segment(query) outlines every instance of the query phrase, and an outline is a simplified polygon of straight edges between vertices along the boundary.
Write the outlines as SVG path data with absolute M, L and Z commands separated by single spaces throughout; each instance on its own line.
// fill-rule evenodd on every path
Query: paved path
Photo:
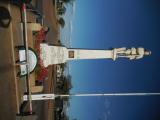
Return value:
M 22 40 L 20 26 L 21 18 L 21 14 L 19 8 L 16 6 L 11 5 L 6 3 L 0 2 L 0 6 L 3 6 L 7 8 L 10 12 L 12 18 L 12 22 L 11 22 L 9 27 L 7 28 L 0 28 L 0 39 L 1 37 L 0 46 L 0 59 L 1 57 L 0 64 L 0 120 L 15 120 L 16 118 L 16 114 L 19 113 L 19 107 L 21 103 L 21 98 L 25 88 L 24 80 L 20 80 L 20 79 L 15 76 L 17 76 L 17 72 L 18 70 L 16 69 L 15 62 L 17 60 L 16 56 L 17 57 L 16 53 L 15 46 L 20 45 L 22 45 Z M 32 22 L 32 19 L 34 19 L 32 14 L 29 14 L 28 17 L 28 21 Z
M 0 28 L 0 60 L 1 58 L 0 63 L 0 120 L 14 120 L 18 111 L 18 107 L 16 106 L 18 105 L 17 98 L 17 85 L 15 79 L 16 76 L 14 64 L 14 59 L 13 52 L 14 54 L 13 39 L 13 27 L 12 22 L 9 27 L 10 28 L 4 29 L 5 28 Z M 10 5 L 3 5 L 10 10 Z M 0 3 L 1 6 L 4 4 Z
M 20 110 L 18 110 L 20 102 L 20 96 L 21 92 L 20 91 L 22 87 L 20 82 L 16 79 L 16 71 L 14 63 L 15 63 L 15 53 L 14 46 L 22 44 L 21 42 L 21 38 L 19 34 L 20 31 L 18 27 L 20 20 L 20 13 L 19 9 L 15 6 L 11 6 L 8 4 L 4 4 L 0 1 L 0 6 L 4 6 L 10 10 L 12 18 L 12 21 L 10 25 L 7 29 L 1 28 L 0 29 L 0 78 L 0 120 L 15 120 L 16 118 L 16 113 Z M 43 2 L 43 11 L 45 15 L 45 25 L 50 27 L 51 30 L 47 36 L 47 41 L 48 41 L 52 44 L 56 44 L 57 40 L 59 39 L 59 35 L 58 26 L 56 22 L 55 11 L 54 7 L 52 3 L 52 0 L 46 0 L 44 1 Z M 37 102 L 33 104 L 35 104 L 34 109 L 36 109 L 38 113 L 38 115 L 41 115 L 38 120 L 43 119 L 41 120 L 46 120 L 42 117 L 43 115 L 46 107 L 42 105 L 45 102 L 41 101 L 43 102 Z M 50 78 L 49 81 L 53 80 L 53 78 Z

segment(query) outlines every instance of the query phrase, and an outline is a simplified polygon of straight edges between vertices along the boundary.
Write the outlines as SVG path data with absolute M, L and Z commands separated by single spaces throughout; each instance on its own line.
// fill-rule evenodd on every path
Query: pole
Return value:
M 57 97 L 94 97 L 98 96 L 96 97 L 100 96 L 113 97 L 118 97 L 133 96 L 160 96 L 160 93 L 106 93 L 104 94 L 65 94 L 67 95 L 63 94 L 62 95 L 50 94 L 41 94 L 31 95 L 31 99 L 34 100 L 53 100 Z M 27 95 L 24 95 L 23 98 L 24 101 L 27 101 L 28 99 Z
M 32 115 L 32 101 L 31 96 L 30 81 L 30 74 L 29 61 L 29 57 L 28 44 L 28 40 L 27 25 L 27 18 L 26 5 L 24 2 L 22 5 L 23 22 L 23 34 L 24 40 L 25 50 L 26 64 L 26 69 L 27 73 L 26 77 L 27 83 L 27 90 L 28 96 L 27 97 L 29 101 L 29 104 L 30 112 Z

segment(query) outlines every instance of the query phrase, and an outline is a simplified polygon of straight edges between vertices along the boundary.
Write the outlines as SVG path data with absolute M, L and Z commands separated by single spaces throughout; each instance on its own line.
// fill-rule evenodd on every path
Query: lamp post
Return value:
M 61 98 L 66 97 L 97 97 L 99 96 L 104 97 L 102 96 L 107 97 L 118 97 L 133 96 L 160 96 L 160 93 L 156 92 L 158 93 L 151 93 L 147 92 L 149 93 L 145 92 L 147 93 L 135 92 L 137 93 L 104 93 L 96 94 L 98 93 L 92 94 L 58 94 L 60 95 L 56 94 L 41 94 L 31 95 L 31 100 L 53 100 L 57 97 L 63 97 Z M 27 101 L 28 99 L 28 95 L 24 95 L 23 97 L 23 101 Z

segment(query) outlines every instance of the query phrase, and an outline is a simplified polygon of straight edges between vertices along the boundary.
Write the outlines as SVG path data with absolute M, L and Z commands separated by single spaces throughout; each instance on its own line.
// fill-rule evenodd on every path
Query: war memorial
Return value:
M 4 102 L 6 98 L 6 102 L 10 103 L 6 108 L 5 104 L 0 111 L 0 119 L 4 120 L 5 117 L 1 115 L 5 113 L 12 115 L 6 117 L 6 120 L 14 119 L 12 120 L 18 120 L 22 119 L 27 120 L 39 120 L 41 115 L 41 119 L 51 120 L 69 120 L 61 117 L 61 113 L 57 115 L 60 110 L 55 107 L 55 99 L 59 98 L 80 97 L 110 96 L 113 97 L 124 96 L 122 97 L 131 96 L 159 96 L 160 93 L 156 92 L 129 92 L 98 93 L 78 93 L 74 94 L 66 93 L 56 93 L 54 89 L 57 83 L 55 82 L 62 78 L 64 72 L 59 72 L 59 78 L 57 77 L 58 71 L 62 71 L 61 65 L 63 65 L 70 61 L 74 61 L 79 62 L 82 60 L 91 60 L 100 59 L 113 60 L 113 62 L 120 61 L 127 59 L 130 61 L 137 61 L 147 56 L 148 57 L 152 56 L 152 51 L 149 50 L 149 48 L 144 48 L 143 46 L 135 47 L 128 48 L 124 46 L 119 46 L 119 48 L 103 49 L 95 49 L 67 47 L 59 43 L 59 39 L 58 32 L 59 26 L 57 22 L 52 22 L 57 20 L 57 14 L 60 14 L 65 6 L 63 6 L 63 0 L 55 0 L 55 3 L 51 6 L 52 0 L 47 0 L 48 3 L 44 2 L 40 5 L 43 9 L 43 13 L 47 16 L 40 16 L 35 9 L 30 9 L 31 4 L 35 4 L 38 2 L 35 0 L 27 2 L 23 2 L 17 8 L 17 2 L 15 6 L 15 4 L 2 2 L 0 5 L 8 9 L 9 13 L 12 18 L 8 25 L 4 30 L 0 30 L 0 35 L 4 36 L 5 39 L 8 40 L 9 46 L 8 54 L 4 55 L 6 48 L 5 49 L 6 43 L 2 43 L 1 47 L 4 49 L 3 54 L 0 53 L 1 57 L 4 56 L 4 60 L 2 59 L 4 65 L 11 65 L 11 67 L 6 69 L 11 71 L 1 75 L 3 79 L 9 79 L 12 81 L 5 84 L 7 85 L 8 91 L 6 89 L 3 95 L 5 99 L 1 101 Z M 52 20 L 47 9 L 54 9 L 54 14 Z M 54 40 L 55 38 L 54 45 L 52 45 L 51 39 L 53 39 L 52 33 L 55 33 Z M 41 22 L 37 22 L 37 13 L 40 17 Z M 35 103 L 35 101 L 44 101 L 44 103 L 40 104 Z M 44 25 L 43 21 L 47 20 L 46 25 Z M 11 94 L 9 98 L 4 95 Z M 49 24 L 54 24 L 54 26 L 50 27 Z M 9 62 L 6 58 L 10 58 Z M 59 85 L 63 81 L 60 80 Z M 12 109 L 10 113 L 8 109 Z M 49 32 L 48 28 L 52 29 Z M 7 36 L 8 32 L 11 35 Z M 60 9 L 57 13 L 57 9 Z M 40 105 L 42 110 L 40 110 Z M 41 114 L 42 111 L 44 115 Z M 7 78 L 4 76 L 8 76 Z M 36 111 L 38 114 L 37 116 Z M 0 88 L 5 89 L 1 87 Z

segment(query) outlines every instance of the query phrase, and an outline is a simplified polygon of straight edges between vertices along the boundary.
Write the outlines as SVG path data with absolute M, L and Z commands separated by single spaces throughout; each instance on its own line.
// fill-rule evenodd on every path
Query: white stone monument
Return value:
M 140 59 L 151 54 L 151 52 L 146 50 L 145 49 L 141 47 L 137 48 L 132 47 L 131 49 L 128 49 L 124 47 L 122 48 L 115 48 L 111 50 L 96 50 L 80 49 L 76 49 L 68 48 L 60 46 L 55 46 L 49 45 L 45 43 L 42 43 L 40 46 L 40 52 L 41 50 L 40 56 L 42 60 L 44 66 L 46 67 L 50 65 L 57 64 L 65 63 L 66 62 L 70 60 L 87 59 L 111 59 L 115 60 L 122 57 L 124 58 L 128 58 L 130 60 Z

